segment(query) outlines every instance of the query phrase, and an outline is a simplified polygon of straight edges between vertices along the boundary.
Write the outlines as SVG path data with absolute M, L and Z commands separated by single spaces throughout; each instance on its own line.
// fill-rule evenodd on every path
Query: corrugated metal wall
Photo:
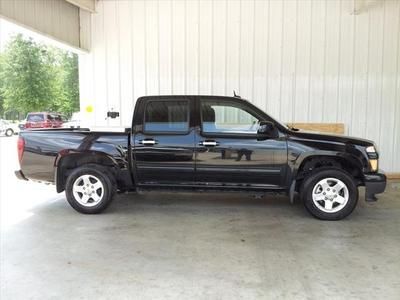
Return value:
M 378 1 L 367 1 L 356 15 L 352 14 L 354 1 L 341 0 L 201 1 L 164 1 L 99 1 L 97 7 L 98 13 L 92 16 L 92 53 L 81 57 L 80 65 L 82 108 L 90 104 L 94 105 L 94 113 L 88 115 L 97 126 L 129 126 L 135 99 L 139 96 L 153 94 L 207 94 L 230 95 L 235 90 L 275 117 L 287 122 L 342 122 L 346 124 L 347 134 L 374 139 L 381 149 L 382 159 L 381 166 L 388 171 L 400 171 L 400 100 L 400 1 L 394 0 Z M 114 120 L 105 120 L 106 112 L 111 109 L 121 112 L 121 118 Z
M 11 21 L 61 42 L 71 46 L 88 50 L 90 46 L 89 42 L 87 41 L 90 28 L 85 27 L 87 20 L 90 20 L 90 13 L 79 9 L 80 8 L 63 0 L 0 0 L 0 15 Z M 81 38 L 81 31 L 84 33 Z

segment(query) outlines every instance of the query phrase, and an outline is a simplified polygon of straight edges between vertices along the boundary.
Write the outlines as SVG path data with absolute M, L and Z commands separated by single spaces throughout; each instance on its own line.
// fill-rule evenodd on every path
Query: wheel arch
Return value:
M 61 192 L 65 190 L 66 180 L 71 171 L 80 166 L 87 164 L 95 164 L 100 165 L 109 169 L 111 173 L 115 176 L 119 169 L 117 161 L 113 158 L 103 153 L 94 151 L 84 152 L 77 152 L 61 151 L 57 157 L 55 163 L 55 179 L 57 192 Z
M 344 170 L 348 173 L 355 179 L 357 184 L 361 184 L 363 180 L 363 166 L 361 161 L 356 157 L 350 154 L 345 153 L 333 152 L 327 152 L 311 154 L 300 157 L 297 159 L 293 169 L 293 178 L 296 182 L 296 190 L 297 190 L 303 179 L 320 167 L 333 167 L 340 168 Z

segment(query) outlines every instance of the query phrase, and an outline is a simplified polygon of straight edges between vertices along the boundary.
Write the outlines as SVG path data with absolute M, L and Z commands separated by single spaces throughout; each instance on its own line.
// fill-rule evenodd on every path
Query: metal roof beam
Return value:
M 94 13 L 96 12 L 95 8 L 96 4 L 95 5 L 96 0 L 64 0 L 80 8 L 88 11 L 92 13 Z

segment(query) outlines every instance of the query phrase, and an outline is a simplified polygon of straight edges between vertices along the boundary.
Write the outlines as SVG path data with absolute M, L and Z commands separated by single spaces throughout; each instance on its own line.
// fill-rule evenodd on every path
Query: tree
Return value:
M 3 58 L 2 66 L 1 79 L 3 83 L 2 90 L 2 94 L 4 98 L 4 106 L 5 110 L 16 110 L 25 113 L 29 111 L 38 111 L 43 109 L 49 107 L 54 95 L 53 85 L 55 80 L 51 73 L 51 70 L 46 60 L 46 49 L 42 46 L 37 44 L 31 39 L 24 39 L 20 33 L 7 45 Z
M 57 66 L 58 80 L 58 87 L 60 87 L 59 93 L 60 93 L 55 104 L 57 110 L 65 114 L 70 115 L 74 112 L 79 110 L 79 80 L 78 61 L 78 57 L 76 54 L 68 52 L 62 52 L 57 55 L 58 62 Z
M 24 38 L 20 33 L 10 41 L 0 59 L 0 105 L 3 100 L 3 107 L 5 112 L 15 111 L 24 115 L 28 112 L 33 111 L 47 111 L 60 112 L 69 115 L 73 112 L 79 110 L 79 96 L 78 61 L 77 55 L 72 53 L 38 43 L 34 42 L 31 38 Z

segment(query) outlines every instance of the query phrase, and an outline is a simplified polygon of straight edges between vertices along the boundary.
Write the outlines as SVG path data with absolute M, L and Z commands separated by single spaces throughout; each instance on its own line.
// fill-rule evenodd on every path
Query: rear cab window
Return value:
M 189 104 L 188 100 L 151 100 L 145 105 L 144 124 L 144 132 L 151 133 L 179 133 L 183 134 L 189 132 Z
M 44 120 L 44 115 L 42 114 L 29 114 L 27 117 L 27 121 L 30 122 L 43 122 Z

